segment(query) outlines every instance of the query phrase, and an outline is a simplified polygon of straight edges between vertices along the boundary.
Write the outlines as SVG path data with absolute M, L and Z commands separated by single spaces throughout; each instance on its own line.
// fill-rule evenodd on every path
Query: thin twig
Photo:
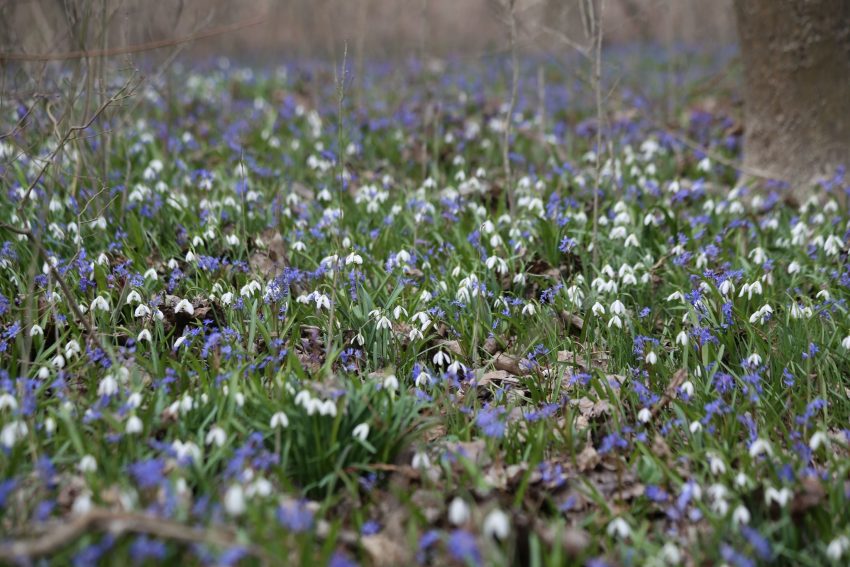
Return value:
M 511 65 L 512 69 L 510 97 L 505 120 L 503 146 L 503 164 L 505 180 L 505 187 L 510 213 L 513 215 L 515 209 L 512 182 L 512 175 L 510 161 L 510 139 L 514 112 L 518 92 L 519 72 L 519 66 L 517 48 L 517 32 L 515 8 L 516 0 L 506 0 L 508 9 L 509 42 L 511 57 Z

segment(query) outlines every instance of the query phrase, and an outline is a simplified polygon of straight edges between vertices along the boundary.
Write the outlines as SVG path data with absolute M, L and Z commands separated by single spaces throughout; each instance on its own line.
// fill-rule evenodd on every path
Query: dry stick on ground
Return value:
M 136 513 L 95 509 L 66 523 L 54 526 L 39 537 L 16 540 L 8 543 L 0 544 L 0 563 L 9 564 L 48 556 L 59 551 L 90 531 L 105 531 L 118 535 L 128 533 L 145 534 L 158 538 L 186 543 L 203 543 L 224 547 L 239 545 L 252 555 L 261 560 L 263 564 L 270 564 L 274 562 L 266 552 L 257 546 L 239 544 L 236 534 L 223 528 L 192 528 L 181 523 L 162 518 L 158 518 Z

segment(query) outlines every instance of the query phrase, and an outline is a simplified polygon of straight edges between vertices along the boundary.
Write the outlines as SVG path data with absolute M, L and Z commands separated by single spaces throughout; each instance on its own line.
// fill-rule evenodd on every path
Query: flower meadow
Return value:
M 155 75 L 56 151 L 50 102 L 27 100 L 2 108 L 0 158 L 0 562 L 27 565 L 681 565 L 846 564 L 850 555 L 850 359 L 847 179 L 840 170 L 801 199 L 790 199 L 780 184 L 743 179 L 730 164 L 740 160 L 741 131 L 732 89 L 708 101 L 687 93 L 728 60 L 693 54 L 693 65 L 675 71 L 682 109 L 672 118 L 681 137 L 657 125 L 651 107 L 671 66 L 660 60 L 623 52 L 602 123 L 596 118 L 588 85 L 558 62 L 525 58 L 509 134 L 509 176 L 503 162 L 508 60 L 366 63 L 361 74 L 315 61 L 259 69 L 223 61 L 178 69 L 168 86 Z

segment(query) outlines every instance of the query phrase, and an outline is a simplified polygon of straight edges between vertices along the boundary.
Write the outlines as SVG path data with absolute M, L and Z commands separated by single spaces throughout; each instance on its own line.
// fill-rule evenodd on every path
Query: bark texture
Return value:
M 811 183 L 819 177 L 833 174 L 838 165 L 850 166 L 850 0 L 734 0 L 745 79 L 745 134 L 744 157 L 745 165 L 791 183 L 791 190 L 798 195 L 811 191 Z

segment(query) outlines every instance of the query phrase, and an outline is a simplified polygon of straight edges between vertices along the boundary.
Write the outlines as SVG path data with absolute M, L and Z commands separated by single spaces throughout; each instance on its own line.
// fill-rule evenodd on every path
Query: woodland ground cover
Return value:
M 741 132 L 734 91 L 713 79 L 729 55 L 687 53 L 688 66 L 677 66 L 652 53 L 623 51 L 606 72 L 606 115 L 599 122 L 586 81 L 552 61 L 524 59 L 510 138 L 510 179 L 501 160 L 506 108 L 505 61 L 373 64 L 339 82 L 333 65 L 303 62 L 269 69 L 218 63 L 178 70 L 170 82 L 149 80 L 78 133 L 43 174 L 39 173 L 59 141 L 41 134 L 55 119 L 45 101 L 24 101 L 2 113 L 3 205 L 0 209 L 0 557 L 5 561 L 94 564 L 634 565 L 767 564 L 821 565 L 848 552 L 848 356 L 847 181 L 840 170 L 803 202 L 788 201 L 775 184 L 741 181 L 735 169 Z M 75 175 L 76 160 L 103 158 L 101 182 Z

